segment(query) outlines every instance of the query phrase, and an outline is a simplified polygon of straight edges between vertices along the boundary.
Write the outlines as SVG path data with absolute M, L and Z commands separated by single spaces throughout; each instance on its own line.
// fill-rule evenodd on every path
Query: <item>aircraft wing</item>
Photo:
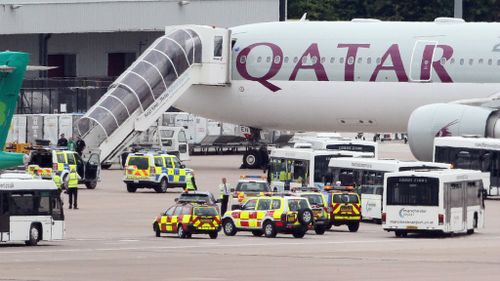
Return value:
M 459 104 L 473 106 L 485 107 L 494 108 L 500 109 L 500 93 L 497 93 L 493 95 L 485 98 L 467 99 L 459 100 L 451 102 L 453 104 Z

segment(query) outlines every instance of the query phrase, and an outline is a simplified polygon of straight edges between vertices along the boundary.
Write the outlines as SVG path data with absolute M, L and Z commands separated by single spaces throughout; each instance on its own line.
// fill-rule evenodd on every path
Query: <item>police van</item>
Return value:
M 125 164 L 125 174 L 124 181 L 126 184 L 128 192 L 135 192 L 139 188 L 151 188 L 160 193 L 166 192 L 167 188 L 177 187 L 186 188 L 186 176 L 193 171 L 186 168 L 176 156 L 160 152 L 141 152 L 139 153 L 132 153 L 128 155 Z
M 30 153 L 27 169 L 27 173 L 39 175 L 43 179 L 53 179 L 54 176 L 59 176 L 64 186 L 67 187 L 70 172 L 73 168 L 77 171 L 79 178 L 79 183 L 84 183 L 88 189 L 95 189 L 100 175 L 100 165 L 99 154 L 95 153 L 88 155 L 88 159 L 83 159 L 77 152 L 68 150 L 64 147 L 58 147 L 54 148 L 46 147 L 35 147 Z
M 0 242 L 23 242 L 27 245 L 33 246 L 37 245 L 39 241 L 44 241 L 59 240 L 63 239 L 65 230 L 64 221 L 64 215 L 61 201 L 58 190 L 53 181 L 38 179 L 25 174 L 2 174 L 0 177 Z

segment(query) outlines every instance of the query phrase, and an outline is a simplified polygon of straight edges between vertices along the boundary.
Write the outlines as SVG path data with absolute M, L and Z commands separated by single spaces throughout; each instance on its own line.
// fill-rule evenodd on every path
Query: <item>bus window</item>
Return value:
M 57 194 L 53 194 L 51 198 L 51 200 L 52 216 L 54 220 L 64 220 L 64 216 L 63 212 L 62 203 L 60 198 Z
M 307 170 L 308 172 L 308 168 L 307 161 L 298 160 L 294 160 L 296 161 L 293 161 L 292 168 L 293 173 L 292 177 L 294 181 L 295 180 L 299 182 L 304 181 L 307 179 L 308 175 Z
M 463 151 L 459 151 L 456 156 L 455 166 L 456 168 L 465 169 L 470 169 L 471 165 L 471 156 L 469 152 L 467 151 L 461 150 Z
M 35 196 L 34 192 L 26 192 L 20 191 L 18 192 L 12 192 L 11 198 L 9 203 L 10 211 L 11 215 L 45 215 L 50 214 L 50 207 L 49 200 L 48 196 L 44 196 L 40 197 L 39 196 Z
M 432 178 L 412 178 L 410 179 L 393 177 L 388 179 L 387 186 L 387 205 L 428 206 L 438 206 L 439 200 L 439 184 L 438 179 Z
M 319 182 L 323 183 L 327 182 L 331 182 L 331 176 L 329 176 L 329 171 L 328 173 L 329 167 L 328 168 L 329 162 L 332 157 L 331 155 L 323 155 L 321 156 L 315 156 L 314 159 L 314 176 L 313 181 L 315 182 Z

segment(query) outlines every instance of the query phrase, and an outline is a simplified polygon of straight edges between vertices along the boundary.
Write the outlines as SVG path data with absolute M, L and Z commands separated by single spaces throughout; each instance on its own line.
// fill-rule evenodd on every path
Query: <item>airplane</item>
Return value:
M 26 154 L 20 153 L 7 152 L 3 151 L 11 123 L 13 115 L 15 111 L 19 96 L 19 93 L 27 66 L 29 60 L 29 56 L 27 53 L 17 52 L 0 52 L 0 170 L 5 169 L 13 168 L 24 164 L 27 158 Z
M 195 83 L 185 90 L 173 104 L 176 108 L 205 117 L 255 128 L 265 128 L 304 131 L 367 132 L 408 132 L 411 150 L 418 159 L 427 160 L 431 157 L 433 138 L 438 135 L 476 134 L 500 138 L 500 124 L 497 112 L 500 87 L 500 23 L 467 23 L 461 19 L 449 18 L 438 18 L 432 22 L 386 22 L 374 19 L 354 19 L 348 22 L 316 22 L 310 21 L 257 23 L 230 28 L 228 59 L 221 58 L 229 64 L 229 80 L 224 86 Z M 104 116 L 105 122 L 119 125 L 123 116 L 117 115 L 110 109 L 102 110 L 99 102 L 90 111 L 94 122 Z M 138 75 L 142 56 L 114 84 L 130 92 L 147 86 L 124 85 L 129 74 Z M 107 133 L 88 134 L 89 140 Z M 111 87 L 106 97 L 112 96 L 115 87 Z M 108 111 L 114 119 L 106 117 Z M 215 57 L 210 63 L 216 64 Z M 144 111 L 148 116 L 150 109 Z

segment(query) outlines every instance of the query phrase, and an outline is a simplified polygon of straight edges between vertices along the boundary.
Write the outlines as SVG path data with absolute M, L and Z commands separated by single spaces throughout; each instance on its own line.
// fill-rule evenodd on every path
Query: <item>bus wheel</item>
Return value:
M 29 246 L 35 246 L 37 245 L 39 240 L 40 240 L 40 231 L 39 227 L 33 224 L 32 224 L 30 228 L 29 235 L 29 240 L 25 241 L 25 244 Z
M 395 231 L 395 235 L 396 237 L 400 237 L 402 238 L 407 237 L 407 232 L 403 231 Z

